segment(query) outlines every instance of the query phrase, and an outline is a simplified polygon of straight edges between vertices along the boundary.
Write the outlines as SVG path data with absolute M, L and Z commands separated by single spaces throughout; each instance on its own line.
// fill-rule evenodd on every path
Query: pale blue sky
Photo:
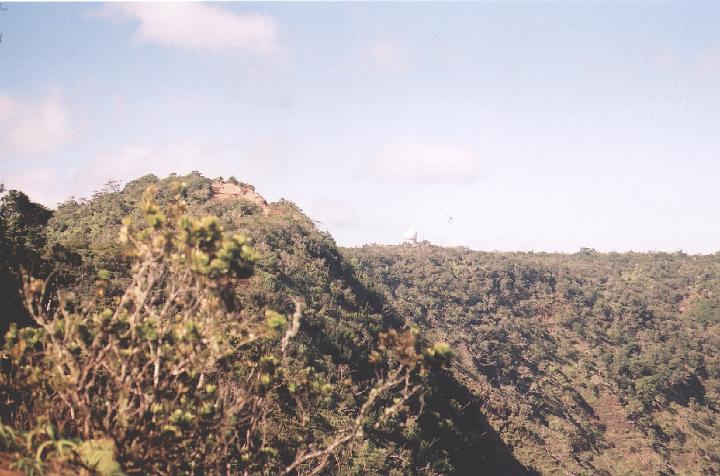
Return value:
M 233 175 L 252 184 L 268 199 L 291 198 L 343 245 L 400 242 L 406 228 L 417 228 L 419 238 L 443 245 L 464 245 L 475 249 L 573 251 L 583 246 L 606 250 L 715 252 L 720 244 L 720 3 L 642 3 L 283 3 L 226 3 L 159 6 L 147 4 L 6 4 L 0 18 L 0 180 L 51 206 L 71 195 L 86 196 L 112 178 L 124 181 L 145 174 L 199 170 L 210 177 Z

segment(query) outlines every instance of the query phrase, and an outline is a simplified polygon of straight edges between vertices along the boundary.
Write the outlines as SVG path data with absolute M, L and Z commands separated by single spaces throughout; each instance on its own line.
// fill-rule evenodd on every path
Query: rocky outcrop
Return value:
M 253 186 L 240 183 L 216 181 L 211 184 L 213 194 L 213 198 L 220 199 L 241 199 L 249 201 L 258 205 L 265 211 L 267 211 L 268 203 L 261 195 L 256 192 Z

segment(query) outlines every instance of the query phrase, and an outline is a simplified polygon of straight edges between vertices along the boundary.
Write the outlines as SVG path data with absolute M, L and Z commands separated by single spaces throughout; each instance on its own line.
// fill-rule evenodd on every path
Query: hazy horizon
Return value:
M 573 252 L 583 247 L 604 251 L 715 253 L 720 247 L 720 81 L 720 3 L 408 3 L 286 4 L 257 3 L 169 4 L 8 4 L 0 12 L 0 181 L 51 207 L 70 196 L 88 196 L 111 178 L 123 182 L 151 173 L 161 176 L 198 170 L 209 178 L 234 176 L 252 184 L 269 200 L 292 199 L 342 246 L 400 243 L 407 228 L 417 229 L 419 240 L 479 250 Z

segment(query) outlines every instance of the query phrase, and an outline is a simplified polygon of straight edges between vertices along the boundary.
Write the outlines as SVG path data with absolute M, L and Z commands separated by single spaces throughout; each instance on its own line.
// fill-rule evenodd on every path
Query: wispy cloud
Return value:
M 699 57 L 698 62 L 698 68 L 701 73 L 706 74 L 711 74 L 720 72 L 720 49 L 711 49 L 706 51 Z
M 4 170 L 0 169 L 0 182 L 8 189 L 14 189 L 22 191 L 28 195 L 31 200 L 38 202 L 49 207 L 53 207 L 67 198 L 66 191 L 63 185 L 59 179 L 60 174 L 55 168 L 41 166 L 17 170 Z
M 129 18 L 139 22 L 135 37 L 138 41 L 159 44 L 166 47 L 176 47 L 191 50 L 211 51 L 217 53 L 236 51 L 267 57 L 273 56 L 282 51 L 280 37 L 280 25 L 274 17 L 257 13 L 237 13 L 222 7 L 201 3 L 189 2 L 173 3 L 119 3 L 107 4 L 98 12 L 100 16 L 108 18 Z
M 377 38 L 365 50 L 365 56 L 373 66 L 383 71 L 393 73 L 399 73 L 406 70 L 409 67 L 408 54 L 405 48 L 395 41 L 387 38 Z
M 481 165 L 477 156 L 470 148 L 458 145 L 431 143 L 416 141 L 399 141 L 386 144 L 370 163 L 374 174 L 386 178 L 426 182 L 467 182 L 479 178 Z
M 158 144 L 131 144 L 114 151 L 102 152 L 76 175 L 72 181 L 71 187 L 79 196 L 88 195 L 110 180 L 117 180 L 123 183 L 151 173 L 163 178 L 171 173 L 186 174 L 196 169 L 208 177 L 221 176 L 227 177 L 234 175 L 241 180 L 255 183 L 278 171 L 286 158 L 286 145 L 282 140 L 262 139 L 247 144 L 229 143 L 220 143 L 189 139 L 166 141 Z
M 696 52 L 683 54 L 669 50 L 664 50 L 658 53 L 654 57 L 655 63 L 662 68 L 669 70 L 684 71 L 693 74 L 698 74 L 706 76 L 715 74 L 720 72 L 720 48 L 713 47 Z
M 351 228 L 357 224 L 362 213 L 350 203 L 325 197 L 319 197 L 303 204 L 303 209 L 308 215 L 317 220 L 319 227 L 324 230 L 328 230 L 342 228 Z
M 38 101 L 23 101 L 10 96 L 0 94 L 0 148 L 10 153 L 25 155 L 41 155 L 53 152 L 68 142 L 72 135 L 70 116 L 57 91 L 51 90 L 44 98 Z

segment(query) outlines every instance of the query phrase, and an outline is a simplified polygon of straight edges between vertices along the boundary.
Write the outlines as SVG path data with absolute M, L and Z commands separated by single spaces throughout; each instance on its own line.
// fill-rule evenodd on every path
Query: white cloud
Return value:
M 59 175 L 55 169 L 48 167 L 34 167 L 27 169 L 9 171 L 5 170 L 0 170 L 0 182 L 9 190 L 13 189 L 22 191 L 28 195 L 30 199 L 52 208 L 58 203 L 66 199 L 65 191 L 62 182 L 58 179 Z
M 78 197 L 89 197 L 111 179 L 124 183 L 148 174 L 154 174 L 163 178 L 173 173 L 184 174 L 197 170 L 207 177 L 234 176 L 241 180 L 258 186 L 264 183 L 272 184 L 281 176 L 287 156 L 288 145 L 282 139 L 262 138 L 245 144 L 209 142 L 191 139 L 167 141 L 156 144 L 131 144 L 114 151 L 107 151 L 100 153 L 75 173 L 60 169 L 57 165 L 43 166 L 27 163 L 17 164 L 13 167 L 0 163 L 0 182 L 10 189 L 17 189 L 26 193 L 34 200 L 51 207 L 73 196 Z M 5 99 L 0 96 L 0 112 L 4 111 Z
M 68 142 L 72 135 L 69 113 L 57 92 L 52 90 L 41 101 L 33 102 L 24 102 L 7 95 L 0 95 L 0 148 L 12 153 L 27 155 L 40 155 L 49 153 L 54 151 Z
M 426 182 L 467 182 L 478 178 L 480 171 L 480 163 L 475 153 L 469 148 L 463 146 L 409 141 L 399 141 L 387 144 L 371 162 L 373 172 L 381 177 Z
M 270 176 L 277 176 L 282 164 L 286 158 L 286 144 L 281 140 L 264 139 L 247 144 L 229 143 L 217 143 L 189 139 L 185 140 L 169 141 L 158 144 L 135 144 L 126 146 L 116 151 L 101 153 L 75 176 L 70 187 L 77 196 L 88 196 L 110 180 L 117 180 L 123 183 L 151 173 L 164 178 L 172 173 L 186 174 L 196 170 L 209 177 L 235 175 L 238 179 L 255 184 Z
M 384 38 L 382 39 L 376 39 L 365 51 L 366 56 L 373 66 L 387 72 L 398 73 L 407 69 L 408 65 L 408 56 L 406 51 L 400 44 L 388 39 Z
M 273 56 L 281 51 L 280 38 L 280 26 L 274 17 L 257 13 L 249 13 L 239 14 L 218 6 L 193 2 L 173 3 L 118 3 L 106 4 L 100 12 L 100 16 L 114 18 L 121 17 L 135 19 L 139 24 L 135 36 L 138 41 L 161 44 L 162 46 L 214 52 L 243 51 L 261 56 Z

